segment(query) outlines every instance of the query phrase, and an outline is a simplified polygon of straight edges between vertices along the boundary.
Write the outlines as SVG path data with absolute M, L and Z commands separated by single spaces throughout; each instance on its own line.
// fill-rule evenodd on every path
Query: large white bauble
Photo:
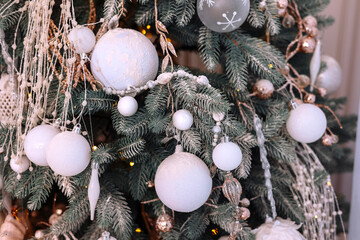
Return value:
M 138 104 L 135 98 L 134 98 L 130 96 L 125 96 L 120 99 L 118 103 L 118 110 L 120 113 L 122 115 L 126 117 L 132 116 L 137 112 L 138 108 Z
M 200 19 L 205 26 L 214 31 L 223 33 L 224 32 L 230 32 L 235 30 L 241 26 L 245 21 L 249 13 L 250 7 L 250 0 L 217 0 L 213 1 L 205 0 L 197 0 L 197 12 Z
M 86 27 L 80 26 L 77 27 L 72 29 L 68 35 L 68 39 L 75 49 L 76 53 L 80 54 L 83 53 L 87 53 L 91 52 L 94 48 L 96 42 L 96 38 L 94 32 L 90 29 Z
M 210 172 L 207 166 L 201 159 L 194 155 L 186 152 L 177 151 L 177 152 L 165 159 L 158 168 L 155 177 L 155 186 L 156 192 L 161 201 L 169 208 L 179 212 L 190 212 L 195 210 L 202 206 L 207 201 L 212 189 L 212 180 L 210 176 Z
M 23 157 L 20 157 L 19 162 L 17 158 L 12 158 L 10 161 L 10 166 L 13 171 L 17 173 L 22 173 L 29 169 L 30 163 L 29 159 L 25 156 L 21 156 Z
M 212 155 L 213 160 L 215 165 L 220 169 L 224 171 L 231 171 L 235 169 L 241 164 L 242 160 L 242 152 L 239 146 L 236 144 L 232 142 L 225 142 L 218 144 L 214 149 Z
M 91 150 L 88 141 L 84 137 L 79 134 L 75 132 L 66 131 L 58 134 L 53 138 L 48 146 L 46 154 L 46 158 L 50 167 L 54 172 L 63 176 L 74 176 L 82 172 L 88 165 L 90 161 L 90 154 Z
M 53 126 L 49 125 L 41 125 L 36 127 L 29 131 L 29 132 L 25 138 L 24 145 L 24 151 L 26 155 L 29 159 L 32 162 L 40 166 L 48 166 L 48 164 L 46 158 L 46 150 L 48 145 L 52 139 L 52 138 L 56 136 L 60 131 L 59 129 Z
M 159 62 L 157 52 L 153 44 L 149 39 L 139 32 L 131 29 L 125 29 L 117 28 L 110 31 L 100 38 L 95 47 L 91 57 L 91 68 L 94 78 L 101 82 L 105 87 L 112 88 L 116 90 L 124 90 L 130 86 L 139 87 L 150 80 L 154 80 L 157 74 Z
M 229 236 L 223 236 L 218 239 L 219 240 L 229 240 Z
M 175 112 L 175 113 L 173 116 L 173 125 L 179 130 L 184 130 L 182 131 L 188 130 L 190 129 L 193 123 L 193 117 L 191 113 L 187 110 L 182 109 Z
M 252 231 L 255 235 L 255 239 L 258 240 L 306 240 L 302 234 L 297 231 L 300 227 L 293 222 L 288 220 L 280 219 L 282 218 L 277 218 L 275 221 L 269 220 L 258 228 Z
M 324 88 L 326 89 L 328 94 L 335 92 L 340 87 L 342 80 L 342 71 L 341 67 L 337 61 L 332 57 L 324 55 L 320 58 L 322 62 L 326 63 L 327 67 L 322 73 L 320 73 L 316 80 L 315 85 L 318 87 Z
M 310 104 L 301 104 L 295 109 L 290 111 L 290 115 L 286 123 L 287 130 L 291 137 L 295 139 L 296 141 L 304 143 L 311 143 L 316 141 L 320 139 L 326 130 L 327 124 L 327 120 L 325 115 L 323 111 L 318 107 L 314 105 Z

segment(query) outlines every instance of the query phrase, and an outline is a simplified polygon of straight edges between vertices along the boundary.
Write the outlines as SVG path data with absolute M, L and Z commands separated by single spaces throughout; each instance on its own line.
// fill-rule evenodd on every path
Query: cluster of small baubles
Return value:
M 255 96 L 256 96 L 261 99 L 263 99 L 265 100 L 270 98 L 274 92 L 275 89 L 274 86 L 271 81 L 264 79 L 263 79 L 256 82 L 253 89 Z
M 214 1 L 204 0 L 197 0 L 197 12 L 199 17 L 201 21 L 206 27 L 215 32 L 224 33 L 233 31 L 239 28 L 246 20 L 250 10 L 250 0 L 218 0 Z
M 156 220 L 156 230 L 159 231 L 164 232 L 164 233 L 168 232 L 172 230 L 174 226 L 174 219 L 169 215 L 165 213 L 165 214 L 160 215 Z
M 332 146 L 333 144 L 337 144 L 339 141 L 339 137 L 337 135 L 333 134 L 325 134 L 322 138 L 322 142 L 324 146 Z
M 80 133 L 80 127 L 76 125 L 73 131 L 69 131 L 61 132 L 56 126 L 46 125 L 41 125 L 31 129 L 25 138 L 24 145 L 24 151 L 29 160 L 39 166 L 49 166 L 54 172 L 63 176 L 74 176 L 82 172 L 88 165 L 90 161 L 90 147 L 88 142 Z
M 315 17 L 311 16 L 308 16 L 303 19 L 303 28 L 306 34 L 301 40 L 300 38 L 300 51 L 304 53 L 312 53 L 315 51 L 317 43 L 315 38 L 316 38 L 318 34 L 318 30 L 317 25 L 318 23 Z
M 287 13 L 287 8 L 289 4 L 288 0 L 277 0 L 278 15 L 281 17 L 284 17 Z

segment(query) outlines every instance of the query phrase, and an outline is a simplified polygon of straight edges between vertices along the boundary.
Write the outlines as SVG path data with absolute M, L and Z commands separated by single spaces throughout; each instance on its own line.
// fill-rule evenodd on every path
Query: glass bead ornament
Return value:
M 315 86 L 319 88 L 324 88 L 326 89 L 328 94 L 334 93 L 337 89 L 338 90 L 341 85 L 342 79 L 342 71 L 341 67 L 337 61 L 332 57 L 324 55 L 322 56 L 321 57 L 321 62 L 326 64 L 326 68 L 319 74 L 315 82 Z
M 252 231 L 253 234 L 255 234 L 255 239 L 258 240 L 306 240 L 304 237 L 298 230 L 301 226 L 296 225 L 295 223 L 289 220 L 285 220 L 280 218 L 277 218 L 274 222 L 271 218 L 267 219 L 265 223 L 258 228 Z
M 189 130 L 193 124 L 193 117 L 191 113 L 187 110 L 183 109 L 175 112 L 175 113 L 173 116 L 173 125 L 179 130 L 186 131 L 184 130 Z
M 241 164 L 242 160 L 242 152 L 239 146 L 233 142 L 229 142 L 229 138 L 225 135 L 224 140 L 224 141 L 216 146 L 213 151 L 212 156 L 214 164 L 220 169 L 224 171 L 231 171 L 235 169 Z
M 90 53 L 94 48 L 96 41 L 96 37 L 93 31 L 90 29 L 86 27 L 82 26 L 77 26 L 71 30 L 68 36 L 68 39 L 72 45 L 75 49 L 76 53 L 80 54 L 85 53 Z
M 146 84 L 149 80 L 154 80 L 157 74 L 159 65 L 159 61 L 156 49 L 150 40 L 145 36 L 139 32 L 131 29 L 125 29 L 117 28 L 109 31 L 100 38 L 96 44 L 91 56 L 91 70 L 94 78 L 98 81 L 106 88 L 118 90 L 124 90 L 130 87 L 139 87 Z
M 156 221 L 156 230 L 159 231 L 164 232 L 164 233 L 168 232 L 172 230 L 174 226 L 174 222 L 173 218 L 169 215 L 165 213 L 159 216 Z
M 95 216 L 95 211 L 96 205 L 98 201 L 100 194 L 100 188 L 98 172 L 99 167 L 97 163 L 93 163 L 92 166 L 92 171 L 90 181 L 88 185 L 88 196 L 90 207 L 90 220 L 93 221 Z
M 197 2 L 197 12 L 200 19 L 205 26 L 213 31 L 221 33 L 230 32 L 235 30 L 241 26 L 246 20 L 250 10 L 250 1 L 248 0 L 199 0 Z
M 120 114 L 126 117 L 128 117 L 132 116 L 137 112 L 138 108 L 138 104 L 135 98 L 130 96 L 124 96 L 126 97 L 121 97 L 118 103 L 117 107 Z
M 318 107 L 312 104 L 306 104 L 306 103 L 299 105 L 292 101 L 293 110 L 290 111 L 290 115 L 286 123 L 286 127 L 289 134 L 292 138 L 299 142 L 304 143 L 312 143 L 318 140 L 322 137 L 326 130 L 327 124 L 327 120 L 325 115 L 323 111 Z
M 163 161 L 158 168 L 155 177 L 155 189 L 159 198 L 166 206 L 175 211 L 182 212 L 191 212 L 199 208 L 207 201 L 212 189 L 212 180 L 210 176 L 210 172 L 206 164 L 198 157 L 190 153 L 184 152 L 180 145 L 176 147 L 176 152 Z
M 21 173 L 22 173 L 29 169 L 30 165 L 30 163 L 29 159 L 25 156 L 20 156 L 22 157 L 17 157 L 11 158 L 10 162 L 10 166 L 13 171 L 20 174 Z
M 253 89 L 254 93 L 258 98 L 263 99 L 269 99 L 272 95 L 275 89 L 273 84 L 269 80 L 263 79 L 256 82 Z
M 29 160 L 35 164 L 41 166 L 48 166 L 48 163 L 46 159 L 46 151 L 48 146 L 50 142 L 56 135 L 60 133 L 60 131 L 57 127 L 50 125 L 39 125 L 28 132 L 25 138 L 24 143 L 24 151 Z
M 51 169 L 56 173 L 63 176 L 74 176 L 82 172 L 89 165 L 90 159 L 90 155 L 91 151 L 90 146 L 88 142 L 80 133 L 81 129 L 79 124 L 77 124 L 72 131 L 66 131 L 58 134 L 53 138 L 48 146 L 46 153 L 46 158 Z

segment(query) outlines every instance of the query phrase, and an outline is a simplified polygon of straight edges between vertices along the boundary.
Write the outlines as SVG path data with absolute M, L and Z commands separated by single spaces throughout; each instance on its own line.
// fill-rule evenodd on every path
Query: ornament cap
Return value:
M 92 169 L 97 170 L 98 170 L 99 166 L 99 163 L 95 162 L 93 162 L 92 165 Z
M 175 151 L 175 153 L 179 153 L 184 151 L 183 147 L 181 146 L 183 145 L 177 145 Z
M 290 106 L 291 110 L 295 110 L 299 105 L 295 100 L 291 100 L 290 102 Z
M 59 118 L 57 119 L 56 120 L 54 124 L 55 127 L 59 128 L 61 123 L 61 119 Z
M 79 123 L 75 125 L 73 129 L 73 133 L 74 132 L 78 134 L 82 133 L 81 132 L 81 124 Z

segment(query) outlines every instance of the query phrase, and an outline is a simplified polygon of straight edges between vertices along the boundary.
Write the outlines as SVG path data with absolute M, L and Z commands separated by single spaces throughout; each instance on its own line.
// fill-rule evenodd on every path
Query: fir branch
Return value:
M 53 182 L 54 182 L 53 177 L 52 170 L 48 167 L 38 167 L 36 172 L 36 181 L 32 187 L 31 187 L 29 192 L 30 196 L 27 202 L 27 205 L 28 209 L 32 211 L 40 209 L 42 204 L 46 201 L 52 188 Z
M 188 239 L 193 240 L 199 239 L 205 231 L 207 227 L 210 223 L 210 221 L 208 217 L 208 213 L 203 210 L 203 208 L 200 209 L 192 213 L 185 222 L 181 229 L 182 234 L 184 234 Z
M 214 32 L 207 28 L 207 27 L 204 26 L 200 28 L 198 42 L 200 54 L 207 68 L 207 69 L 211 71 L 215 69 L 219 62 L 220 52 L 220 41 L 219 34 Z

